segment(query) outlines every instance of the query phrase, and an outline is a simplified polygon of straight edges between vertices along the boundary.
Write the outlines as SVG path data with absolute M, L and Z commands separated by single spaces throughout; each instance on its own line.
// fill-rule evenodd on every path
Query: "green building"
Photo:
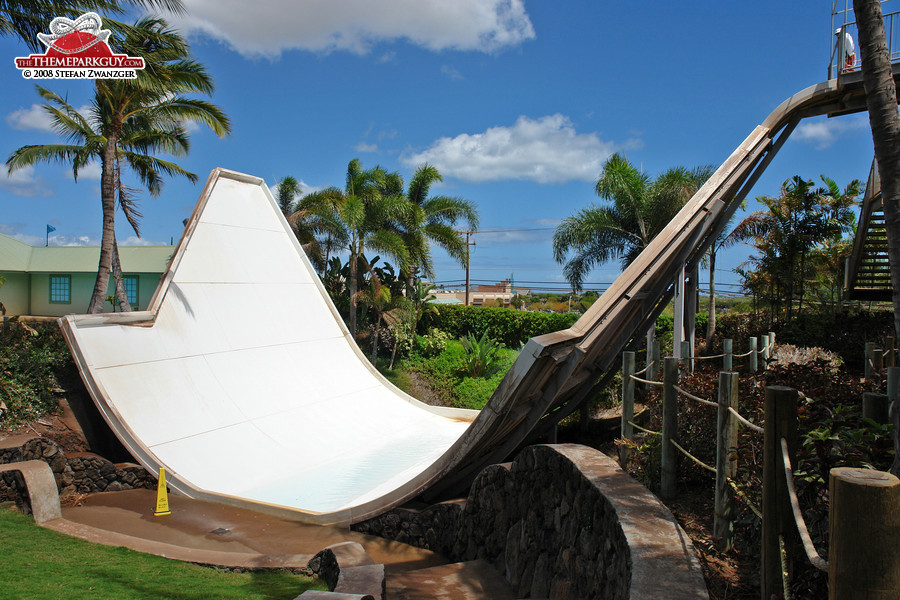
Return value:
M 71 246 L 35 247 L 0 233 L 0 274 L 7 282 L 0 287 L 0 302 L 4 305 L 7 315 L 56 316 L 86 312 L 95 283 L 99 258 L 99 247 Z M 129 302 L 135 310 L 146 309 L 174 251 L 175 246 L 120 246 L 119 251 Z M 114 282 L 111 277 L 108 294 L 114 294 Z M 107 302 L 104 310 L 111 313 L 112 305 Z

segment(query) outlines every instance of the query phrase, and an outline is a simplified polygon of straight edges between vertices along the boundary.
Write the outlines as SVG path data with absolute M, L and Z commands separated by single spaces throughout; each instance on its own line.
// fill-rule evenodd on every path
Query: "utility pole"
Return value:
M 469 246 L 473 246 L 477 244 L 474 241 L 470 242 L 470 235 L 475 232 L 470 231 L 466 231 L 466 272 L 465 295 L 465 304 L 467 307 L 470 303 L 470 253 Z

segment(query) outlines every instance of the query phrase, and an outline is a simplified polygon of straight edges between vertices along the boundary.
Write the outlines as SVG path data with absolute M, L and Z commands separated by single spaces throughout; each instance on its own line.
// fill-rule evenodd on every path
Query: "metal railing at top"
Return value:
M 860 71 L 860 57 L 858 31 L 854 13 L 849 0 L 834 0 L 832 12 L 830 35 L 830 59 L 828 69 L 828 79 L 833 79 L 845 74 Z M 900 62 L 900 10 L 883 14 L 885 34 L 891 62 Z M 855 59 L 852 65 L 845 65 L 842 50 L 841 40 L 842 36 L 837 36 L 833 33 L 839 29 L 850 36 L 854 45 L 855 53 Z M 892 1 L 883 2 L 883 11 L 889 4 L 891 9 L 900 4 L 900 2 Z M 840 4 L 845 5 L 841 9 Z

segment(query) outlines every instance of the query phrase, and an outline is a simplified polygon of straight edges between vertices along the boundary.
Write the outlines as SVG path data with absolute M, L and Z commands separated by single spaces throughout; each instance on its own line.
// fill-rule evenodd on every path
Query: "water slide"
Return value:
M 644 252 L 570 329 L 530 339 L 483 411 L 430 407 L 402 393 L 376 372 L 356 346 L 262 179 L 222 169 L 213 170 L 147 311 L 129 313 L 65 316 L 59 321 L 83 379 L 103 417 L 136 460 L 153 473 L 164 466 L 170 487 L 187 496 L 244 506 L 313 523 L 346 525 L 375 516 L 420 494 L 435 498 L 462 490 L 485 465 L 504 461 L 523 442 L 549 429 L 592 393 L 636 332 L 644 332 L 671 297 L 673 281 L 683 265 L 695 265 L 800 119 L 821 114 L 842 114 L 866 109 L 861 81 L 829 81 L 806 89 L 786 100 L 752 132 Z

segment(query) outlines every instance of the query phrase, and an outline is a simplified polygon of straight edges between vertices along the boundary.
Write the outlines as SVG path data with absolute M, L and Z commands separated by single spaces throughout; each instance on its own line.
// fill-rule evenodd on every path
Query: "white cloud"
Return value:
M 301 178 L 298 182 L 301 190 L 301 197 L 305 195 L 323 190 L 330 186 L 315 186 L 307 183 L 303 180 Z
M 44 245 L 46 241 L 44 237 L 26 234 L 19 231 L 25 226 L 20 223 L 8 224 L 0 223 L 0 233 L 8 236 L 30 245 L 35 246 L 40 245 Z
M 286 49 L 299 49 L 320 52 L 343 50 L 364 55 L 375 43 L 403 40 L 432 51 L 452 49 L 490 52 L 535 38 L 535 33 L 522 0 L 385 0 L 377 2 L 370 0 L 272 0 L 249 5 L 243 0 L 185 0 L 186 16 L 171 16 L 170 21 L 189 31 L 198 31 L 226 43 L 243 55 L 276 57 Z
M 100 246 L 100 240 L 86 235 L 75 236 L 59 235 L 50 235 L 50 244 L 56 246 Z M 119 245 L 127 245 L 123 243 L 119 243 Z
M 96 161 L 91 161 L 79 170 L 79 174 L 78 176 L 79 180 L 94 180 L 99 181 L 101 178 L 101 173 L 102 169 L 100 163 Z M 65 176 L 69 179 L 74 179 L 71 168 L 64 170 Z
M 440 138 L 424 151 L 400 157 L 405 164 L 412 166 L 427 162 L 438 168 L 442 174 L 473 182 L 512 179 L 532 180 L 541 183 L 560 183 L 571 180 L 593 181 L 601 171 L 603 161 L 615 151 L 615 144 L 600 139 L 596 133 L 578 134 L 568 116 L 556 114 L 533 119 L 521 115 L 512 127 L 493 127 L 476 134 L 461 134 L 453 138 Z
M 33 104 L 28 108 L 20 108 L 8 114 L 5 118 L 7 123 L 12 129 L 19 130 L 33 130 L 49 132 L 53 132 L 52 119 L 42 105 L 38 104 Z M 91 108 L 89 105 L 84 105 L 75 109 L 82 115 L 89 116 Z
M 138 237 L 136 235 L 132 235 L 122 240 L 117 240 L 118 246 L 161 246 L 168 245 L 168 241 L 156 241 Z M 99 245 L 99 241 L 98 243 L 94 245 Z
M 359 142 L 354 148 L 355 151 L 363 153 L 374 153 L 378 151 L 378 147 L 377 144 L 370 144 L 363 142 Z
M 823 117 L 805 121 L 798 126 L 794 134 L 795 138 L 811 145 L 820 150 L 826 149 L 832 146 L 840 137 L 849 132 L 865 129 L 869 126 L 868 121 L 865 117 L 861 117 L 834 119 L 827 119 Z
M 463 75 L 456 69 L 448 65 L 443 65 L 441 68 L 441 73 L 445 76 L 452 80 L 460 80 L 464 79 Z
M 16 195 L 28 197 L 48 196 L 52 196 L 53 193 L 48 183 L 40 176 L 35 176 L 33 166 L 26 166 L 10 173 L 7 171 L 5 174 L 0 168 L 0 189 L 4 189 Z
M 38 104 L 32 104 L 30 108 L 21 108 L 14 111 L 6 116 L 6 122 L 12 129 L 19 130 L 38 130 L 52 132 L 52 121 L 50 115 L 44 110 L 42 105 Z

